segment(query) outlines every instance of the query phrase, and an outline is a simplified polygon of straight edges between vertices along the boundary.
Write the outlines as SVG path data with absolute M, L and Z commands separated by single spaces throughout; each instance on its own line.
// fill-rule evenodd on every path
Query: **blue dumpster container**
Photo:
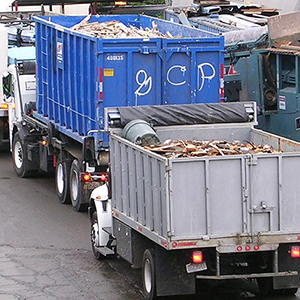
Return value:
M 71 28 L 82 21 L 86 16 L 38 16 L 34 17 L 36 24 L 37 97 L 37 110 L 33 116 L 46 123 L 54 123 L 56 128 L 79 141 L 92 130 L 101 130 L 104 126 L 104 107 L 111 107 L 145 105 L 182 104 L 191 103 L 220 102 L 223 83 L 222 72 L 224 60 L 224 42 L 223 37 L 197 29 L 150 17 L 139 15 L 110 15 L 108 16 L 91 16 L 89 22 L 105 22 L 113 20 L 120 21 L 127 26 L 131 25 L 144 28 L 152 28 L 154 22 L 160 32 L 173 34 L 174 38 L 123 38 L 105 39 L 76 31 Z

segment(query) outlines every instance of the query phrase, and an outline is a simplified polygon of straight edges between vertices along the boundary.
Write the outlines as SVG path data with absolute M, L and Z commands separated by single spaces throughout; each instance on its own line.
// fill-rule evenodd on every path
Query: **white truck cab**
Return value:
M 2 147 L 4 140 L 8 139 L 7 131 L 8 125 L 7 121 L 8 115 L 8 107 L 4 100 L 2 81 L 1 80 L 0 93 L 0 147 Z M 4 25 L 0 24 L 0 41 L 1 39 L 0 47 L 0 51 L 1 55 L 0 60 L 0 73 L 3 74 L 7 71 L 7 54 L 8 46 L 7 31 Z
M 9 122 L 10 148 L 12 145 L 12 140 L 13 128 L 15 123 L 22 120 L 22 114 L 31 112 L 26 111 L 32 106 L 28 105 L 29 102 L 34 103 L 36 95 L 35 61 L 35 47 L 31 46 L 26 47 L 12 47 L 7 50 L 7 64 L 6 69 L 2 74 L 2 82 L 1 80 L 3 94 L 1 99 L 2 105 L 7 107 L 7 114 Z

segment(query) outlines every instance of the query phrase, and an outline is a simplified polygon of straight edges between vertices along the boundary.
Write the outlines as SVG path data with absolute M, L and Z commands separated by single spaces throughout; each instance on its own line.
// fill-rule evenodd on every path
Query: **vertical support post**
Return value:
M 220 255 L 218 251 L 216 251 L 216 276 L 220 276 Z
M 278 273 L 278 249 L 276 249 L 274 253 L 273 260 L 273 271 L 274 273 Z

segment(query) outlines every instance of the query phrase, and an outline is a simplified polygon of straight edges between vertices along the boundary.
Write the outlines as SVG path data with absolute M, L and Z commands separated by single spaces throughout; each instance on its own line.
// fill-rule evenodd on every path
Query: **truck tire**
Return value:
M 70 173 L 70 185 L 69 183 L 70 191 L 70 197 L 72 205 L 74 210 L 78 212 L 82 211 L 87 207 L 86 203 L 82 204 L 82 195 L 80 179 L 80 167 L 79 162 L 76 158 L 71 164 Z
M 95 211 L 92 216 L 91 223 L 91 242 L 92 250 L 94 255 L 97 260 L 101 260 L 105 258 L 105 256 L 100 253 L 96 250 L 96 240 L 99 239 L 99 233 L 98 222 L 97 211 Z
M 145 298 L 150 300 L 155 299 L 157 299 L 156 290 L 156 280 L 155 269 L 156 271 L 155 264 L 155 257 L 154 250 L 152 249 L 146 249 L 144 252 L 143 256 L 142 267 L 143 290 Z
M 69 204 L 71 203 L 70 194 L 69 182 L 70 170 L 70 163 L 66 161 L 63 161 L 59 159 L 56 166 L 55 174 L 56 190 L 60 203 L 65 204 Z
M 14 136 L 12 151 L 12 154 L 14 169 L 16 173 L 19 177 L 24 178 L 32 177 L 38 170 L 34 169 L 33 171 L 30 167 L 30 163 L 27 158 L 26 150 L 26 146 L 25 142 L 21 140 L 19 133 L 17 132 Z

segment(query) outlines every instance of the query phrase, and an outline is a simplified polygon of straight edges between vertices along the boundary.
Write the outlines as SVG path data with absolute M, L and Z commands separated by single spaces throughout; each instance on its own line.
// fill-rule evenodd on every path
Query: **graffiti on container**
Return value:
M 152 76 L 148 75 L 148 73 L 143 69 L 139 69 L 136 74 L 135 79 L 138 86 L 134 92 L 136 100 L 136 106 L 138 97 L 144 96 L 150 93 L 152 88 Z M 174 65 L 169 68 L 167 72 L 166 77 L 168 83 L 173 86 L 181 86 L 187 84 L 186 75 L 187 71 L 187 67 L 183 65 Z M 213 65 L 207 62 L 197 65 L 197 91 L 201 91 L 203 89 L 206 82 L 212 80 L 216 75 L 216 71 Z
M 197 90 L 200 91 L 202 90 L 206 81 L 207 80 L 211 80 L 215 77 L 216 73 L 214 66 L 212 64 L 205 62 L 206 63 L 202 63 L 197 66 Z M 171 67 L 170 67 L 167 72 L 167 79 L 168 83 L 174 86 L 178 86 L 186 84 L 185 75 L 187 70 L 186 66 L 180 65 L 175 65 Z M 176 77 L 176 81 L 173 79 L 171 79 L 172 75 L 173 73 L 173 77 Z
M 198 88 L 197 86 L 198 91 L 201 91 L 203 88 L 205 80 L 211 80 L 215 77 L 216 73 L 215 69 L 212 64 L 208 63 L 203 63 L 199 65 L 198 66 L 198 75 L 197 73 L 198 81 Z M 211 72 L 212 73 L 208 74 L 204 71 L 207 70 Z
M 186 83 L 186 80 L 178 81 L 180 82 L 175 82 L 170 79 L 170 75 L 172 72 L 173 70 L 174 72 L 178 71 L 182 73 L 182 78 L 184 78 L 186 70 L 186 66 L 175 65 L 175 66 L 170 67 L 167 73 L 167 81 L 172 85 L 177 86 L 182 85 Z
M 138 87 L 134 93 L 136 96 L 136 106 L 137 104 L 137 97 L 140 96 L 144 96 L 148 94 L 151 91 L 152 87 L 152 76 L 148 76 L 147 72 L 144 70 L 139 70 L 136 75 L 136 81 L 138 85 Z

